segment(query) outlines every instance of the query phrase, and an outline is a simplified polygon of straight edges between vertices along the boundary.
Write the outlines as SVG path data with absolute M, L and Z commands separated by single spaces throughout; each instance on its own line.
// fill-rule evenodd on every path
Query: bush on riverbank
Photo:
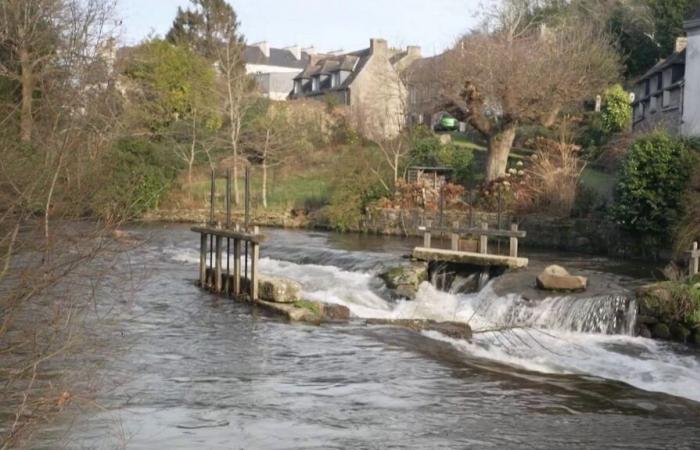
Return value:
M 134 138 L 125 138 L 115 143 L 106 156 L 104 183 L 100 187 L 93 200 L 94 209 L 101 217 L 125 219 L 137 217 L 144 212 L 157 207 L 162 197 L 166 193 L 176 176 L 181 165 L 172 152 L 164 145 L 144 139 Z
M 639 318 L 640 326 L 647 328 L 647 333 L 654 337 L 664 339 L 671 339 L 682 342 L 692 341 L 700 346 L 700 277 L 686 281 L 666 281 L 643 287 L 638 290 L 637 295 L 640 316 Z
M 612 212 L 612 218 L 625 230 L 637 234 L 650 245 L 657 248 L 669 243 L 673 229 L 683 215 L 683 194 L 688 184 L 693 160 L 687 142 L 681 139 L 674 138 L 664 133 L 657 132 L 640 138 L 632 144 L 620 172 L 620 180 L 615 191 L 615 202 Z

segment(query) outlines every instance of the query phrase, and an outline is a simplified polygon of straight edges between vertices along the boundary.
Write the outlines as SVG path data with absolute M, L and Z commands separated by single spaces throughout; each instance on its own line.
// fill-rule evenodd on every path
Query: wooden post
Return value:
M 514 236 L 510 238 L 510 256 L 513 257 L 517 257 L 518 255 L 518 238 Z M 510 229 L 511 231 L 516 232 L 518 231 L 518 224 L 516 223 L 512 223 Z
M 207 282 L 206 278 L 207 262 L 206 263 L 207 255 L 207 236 L 205 233 L 201 233 L 200 236 L 200 284 L 202 288 L 205 288 Z
M 483 254 L 487 254 L 488 252 L 488 236 L 482 233 L 479 237 L 479 253 Z M 481 225 L 481 230 L 483 231 L 487 231 L 488 229 L 488 223 L 486 222 L 482 222 Z
M 233 287 L 233 296 L 236 297 L 240 295 L 241 291 L 241 266 L 240 262 L 241 254 L 241 241 L 238 239 L 234 239 L 234 252 Z M 234 230 L 239 231 L 240 227 L 237 223 Z
M 252 300 L 258 300 L 258 288 L 259 276 L 258 272 L 259 268 L 259 244 L 254 242 L 252 244 L 251 264 L 250 285 L 250 295 Z M 259 235 L 259 229 L 256 225 L 253 230 L 254 235 Z
M 431 248 L 431 228 L 432 222 L 427 220 L 424 235 L 424 245 L 422 245 L 426 248 Z
M 451 235 L 451 248 L 454 252 L 459 250 L 459 238 L 460 236 L 458 230 L 459 232 L 459 222 L 453 222 L 453 231 Z
M 696 240 L 692 245 L 691 251 L 687 253 L 689 253 L 689 276 L 692 277 L 696 275 L 700 270 L 699 266 L 700 252 L 698 249 L 698 243 Z
M 215 249 L 216 253 L 215 264 L 215 277 L 214 284 L 216 292 L 218 293 L 222 292 L 222 243 L 224 237 L 217 235 Z

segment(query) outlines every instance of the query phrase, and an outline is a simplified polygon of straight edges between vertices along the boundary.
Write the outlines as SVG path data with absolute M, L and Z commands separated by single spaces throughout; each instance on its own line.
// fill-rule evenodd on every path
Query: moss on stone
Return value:
M 661 339 L 671 339 L 671 332 L 668 325 L 664 323 L 659 323 L 654 325 L 651 331 L 654 338 Z
M 293 305 L 298 308 L 304 309 L 311 312 L 313 314 L 318 317 L 322 316 L 321 315 L 321 307 L 319 303 L 307 300 L 299 300 L 295 302 L 294 301 Z
M 692 326 L 700 323 L 700 289 L 689 283 L 670 281 L 666 281 L 647 286 L 641 289 L 638 294 L 639 308 L 642 315 L 654 317 L 660 321 L 669 323 L 675 322 Z

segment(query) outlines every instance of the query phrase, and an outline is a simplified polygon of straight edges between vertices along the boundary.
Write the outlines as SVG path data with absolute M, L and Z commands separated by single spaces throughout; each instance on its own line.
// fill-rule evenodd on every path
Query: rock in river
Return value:
M 428 267 L 426 263 L 412 263 L 411 265 L 396 267 L 380 275 L 385 282 L 388 288 L 394 289 L 399 296 L 410 299 L 414 299 L 419 287 L 421 283 L 428 280 Z
M 537 276 L 537 285 L 540 289 L 558 291 L 578 291 L 585 290 L 587 286 L 587 278 L 582 276 L 576 276 L 570 275 L 568 271 L 560 266 L 552 265 L 547 267 L 544 271 Z

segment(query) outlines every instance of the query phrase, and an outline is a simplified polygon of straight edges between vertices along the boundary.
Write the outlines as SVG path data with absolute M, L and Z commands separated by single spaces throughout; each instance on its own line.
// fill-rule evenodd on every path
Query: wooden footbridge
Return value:
M 458 222 L 449 227 L 432 227 L 429 220 L 426 225 L 420 228 L 424 236 L 424 242 L 422 247 L 416 247 L 411 255 L 414 259 L 431 262 L 444 262 L 464 264 L 486 267 L 524 268 L 528 266 L 529 259 L 518 257 L 518 239 L 526 237 L 526 232 L 519 230 L 517 224 L 512 224 L 509 229 L 489 229 L 488 223 L 483 222 L 477 227 L 471 227 L 461 228 Z M 509 238 L 509 254 L 505 255 L 489 253 L 489 241 L 490 237 Z M 434 233 L 450 236 L 451 245 L 450 249 L 432 248 L 432 238 Z M 476 238 L 475 248 L 464 249 L 463 237 L 471 237 Z
M 199 282 L 200 286 L 216 293 L 234 297 L 244 296 L 252 300 L 258 300 L 260 246 L 266 237 L 259 232 L 259 228 L 250 225 L 250 175 L 247 169 L 245 179 L 245 219 L 243 224 L 232 224 L 231 205 L 231 170 L 226 172 L 226 191 L 225 196 L 226 218 L 223 224 L 216 220 L 216 177 L 213 171 L 211 177 L 210 212 L 208 225 L 192 227 L 192 231 L 200 234 L 200 249 Z M 231 258 L 233 263 L 231 268 Z

